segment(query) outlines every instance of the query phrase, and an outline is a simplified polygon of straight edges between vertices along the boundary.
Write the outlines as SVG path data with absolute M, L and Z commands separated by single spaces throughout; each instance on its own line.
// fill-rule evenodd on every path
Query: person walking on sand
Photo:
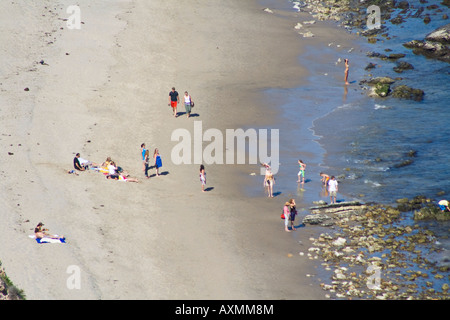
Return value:
M 300 183 L 301 182 L 303 186 L 305 182 L 305 173 L 306 165 L 302 160 L 298 160 L 299 168 L 298 177 L 298 181 L 296 182 Z
M 334 176 L 331 176 L 330 180 L 328 183 L 328 189 L 330 196 L 330 200 L 331 204 L 336 203 L 336 198 L 338 190 L 338 183 L 335 178 Z
M 162 162 L 161 157 L 157 148 L 155 148 L 154 155 L 153 155 L 155 163 L 154 164 L 156 171 L 156 176 L 159 176 L 159 168 L 162 167 Z
M 184 96 L 184 103 L 187 116 L 188 119 L 190 116 L 191 111 L 193 106 L 194 106 L 194 103 L 191 96 L 189 95 L 187 91 L 185 91 Z
M 177 91 L 176 92 L 175 87 L 172 87 L 172 91 L 170 92 L 169 93 L 169 103 L 168 105 L 172 107 L 174 117 L 177 117 L 177 105 L 179 102 L 179 95 Z
M 349 70 L 349 60 L 347 59 L 343 60 L 345 61 L 345 84 L 347 85 L 349 84 L 348 80 Z
M 285 229 L 286 232 L 290 232 L 289 228 L 288 228 L 290 216 L 290 209 L 291 205 L 290 202 L 285 202 L 285 204 L 283 208 L 284 217 Z
M 204 190 L 206 183 L 206 174 L 204 165 L 202 165 L 204 164 L 200 165 L 200 171 L 199 175 L 201 183 L 202 191 L 203 192 L 205 192 L 205 188 Z

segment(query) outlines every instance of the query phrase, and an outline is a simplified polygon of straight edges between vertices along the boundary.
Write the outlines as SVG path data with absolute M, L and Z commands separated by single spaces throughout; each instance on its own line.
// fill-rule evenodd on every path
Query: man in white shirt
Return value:
M 330 202 L 333 203 L 331 204 L 336 203 L 336 197 L 338 190 L 338 183 L 336 180 L 334 176 L 332 176 L 329 181 L 328 184 L 328 189 L 330 196 Z

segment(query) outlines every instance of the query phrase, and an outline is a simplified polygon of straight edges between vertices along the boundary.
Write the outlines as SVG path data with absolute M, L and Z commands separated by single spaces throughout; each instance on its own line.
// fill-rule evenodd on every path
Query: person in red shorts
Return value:
M 174 117 L 177 117 L 177 105 L 179 102 L 179 95 L 177 91 L 176 92 L 175 87 L 172 87 L 172 91 L 170 92 L 169 93 L 169 103 L 168 105 L 172 107 Z

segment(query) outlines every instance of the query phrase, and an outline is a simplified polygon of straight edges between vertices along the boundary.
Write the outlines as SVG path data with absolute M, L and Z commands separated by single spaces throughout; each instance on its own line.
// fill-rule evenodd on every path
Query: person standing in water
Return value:
M 266 170 L 265 179 L 265 185 L 267 188 L 268 193 L 268 197 L 273 197 L 273 185 L 275 184 L 275 180 L 273 174 L 270 169 L 270 166 L 268 170 Z
M 302 160 L 298 160 L 299 168 L 298 177 L 298 181 L 296 182 L 300 183 L 301 182 L 303 186 L 305 182 L 305 173 L 306 165 Z
M 321 172 L 320 173 L 319 175 L 321 176 L 321 181 L 323 185 L 323 186 L 327 186 L 328 184 L 328 182 L 330 178 L 330 176 L 325 173 Z
M 349 70 L 349 60 L 347 59 L 343 60 L 345 61 L 345 84 L 347 85 L 349 84 L 348 80 Z

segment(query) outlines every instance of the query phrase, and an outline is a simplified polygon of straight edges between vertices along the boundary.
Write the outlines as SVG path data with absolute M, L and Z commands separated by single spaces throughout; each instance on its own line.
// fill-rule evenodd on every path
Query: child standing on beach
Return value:
M 331 176 L 331 178 L 329 182 L 328 183 L 328 189 L 330 196 L 330 200 L 331 204 L 336 203 L 336 197 L 338 190 L 338 182 L 336 181 L 334 176 Z

